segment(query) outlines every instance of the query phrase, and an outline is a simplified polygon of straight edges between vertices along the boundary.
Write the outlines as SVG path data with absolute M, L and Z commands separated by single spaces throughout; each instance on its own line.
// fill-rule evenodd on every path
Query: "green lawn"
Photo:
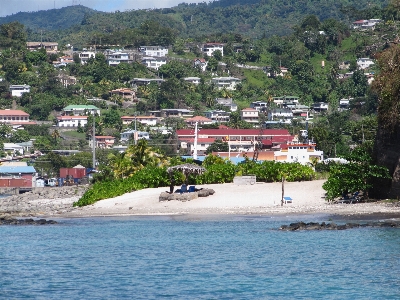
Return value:
M 76 131 L 62 131 L 61 134 L 63 136 L 65 136 L 78 139 L 85 139 L 86 137 L 85 133 L 79 133 Z

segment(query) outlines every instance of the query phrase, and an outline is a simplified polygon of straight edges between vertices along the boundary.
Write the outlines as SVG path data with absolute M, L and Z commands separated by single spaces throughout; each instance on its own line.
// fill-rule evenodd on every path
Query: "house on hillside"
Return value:
M 67 107 L 63 108 L 63 115 L 72 116 L 76 116 L 90 114 L 95 114 L 100 115 L 100 109 L 93 105 L 68 105 Z
M 359 69 L 366 69 L 370 67 L 376 63 L 371 59 L 369 58 L 358 58 L 357 61 L 357 65 Z
M 222 110 L 210 110 L 212 111 L 208 111 L 204 112 L 206 118 L 210 119 L 214 122 L 212 123 L 219 123 L 228 122 L 230 118 L 230 113 Z
M 240 113 L 241 120 L 255 125 L 259 123 L 259 111 L 253 108 L 246 108 L 241 110 L 241 115 Z
M 215 85 L 218 89 L 222 89 L 224 88 L 228 90 L 234 90 L 236 89 L 236 85 L 240 83 L 241 81 L 240 79 L 233 77 L 216 77 L 218 78 L 213 78 L 211 79 L 211 83 Z
M 135 121 L 144 125 L 149 126 L 156 126 L 159 122 L 160 118 L 153 116 L 122 116 L 121 118 L 122 122 L 124 125 L 128 125 Z
M 74 85 L 78 82 L 77 81 L 76 77 L 67 75 L 65 74 L 59 74 L 58 76 L 57 74 L 57 79 L 60 81 L 63 86 L 64 87 L 68 87 L 70 85 Z
M 157 70 L 163 65 L 165 65 L 167 62 L 167 58 L 165 57 L 143 57 L 142 60 L 142 64 L 143 64 L 148 68 L 154 69 Z
M 132 63 L 133 61 L 134 60 L 130 57 L 129 53 L 120 51 L 107 51 L 106 54 L 106 60 L 109 66 L 115 66 L 120 64 L 121 63 Z
M 280 96 L 278 97 L 273 97 L 273 102 L 276 104 L 281 107 L 286 107 L 287 105 L 298 104 L 299 102 L 299 97 L 295 96 Z
M 199 116 L 194 116 L 196 117 L 186 119 L 185 122 L 187 125 L 191 126 L 195 126 L 196 122 L 199 125 L 205 125 L 212 124 L 213 122 L 212 120 L 205 117 Z
M 119 88 L 121 89 L 117 89 L 109 91 L 110 96 L 116 95 L 120 96 L 128 101 L 133 101 L 137 100 L 136 96 L 136 92 L 130 89 L 126 88 Z
M 81 64 L 86 64 L 89 59 L 91 58 L 95 58 L 96 56 L 96 52 L 92 51 L 84 51 L 79 53 L 79 57 L 81 61 Z
M 42 48 L 43 48 L 47 51 L 45 52 L 52 52 L 54 53 L 58 51 L 58 43 L 56 42 L 28 42 L 26 43 L 28 51 L 36 51 Z
M 57 119 L 57 126 L 60 127 L 70 127 L 77 128 L 80 126 L 82 127 L 86 125 L 88 117 L 86 116 L 79 116 L 73 115 L 71 116 L 58 116 Z
M 168 52 L 169 51 L 167 47 L 161 46 L 140 46 L 139 50 L 144 56 L 155 57 L 163 57 L 167 56 Z
M 4 123 L 17 126 L 20 125 L 32 125 L 37 123 L 29 120 L 29 114 L 21 110 L 13 110 L 8 109 L 4 110 L 0 110 L 0 123 Z
M 185 81 L 196 85 L 198 85 L 200 83 L 201 79 L 200 77 L 186 77 L 182 79 Z
M 216 98 L 215 100 L 216 104 L 229 108 L 230 111 L 232 112 L 237 111 L 237 104 L 233 102 L 233 99 L 231 98 Z
M 319 103 L 314 103 L 313 106 L 314 111 L 321 112 L 328 111 L 329 105 L 328 103 L 322 102 L 317 102 Z
M 111 136 L 95 136 L 95 147 L 98 148 L 108 149 L 112 148 L 115 142 L 115 137 Z M 89 146 L 92 147 L 93 145 L 93 141 L 91 138 L 89 141 Z
M 30 87 L 31 86 L 23 84 L 25 85 L 11 85 L 9 86 L 9 90 L 11 94 L 11 96 L 16 97 L 21 97 L 23 93 L 29 93 L 30 91 Z
M 269 121 L 275 121 L 286 122 L 290 123 L 293 118 L 293 113 L 291 109 L 283 108 L 276 108 L 268 111 L 268 115 L 267 117 Z
M 206 71 L 208 63 L 204 58 L 195 58 L 193 62 L 193 66 L 196 67 L 200 68 L 202 72 Z
M 213 56 L 214 52 L 218 50 L 221 52 L 221 53 L 223 57 L 223 44 L 221 43 L 204 43 L 202 47 L 202 52 L 208 56 L 210 57 Z
M 156 78 L 133 78 L 130 82 L 132 88 L 136 88 L 139 86 L 149 85 L 151 83 L 155 83 L 159 85 L 165 81 L 164 79 Z

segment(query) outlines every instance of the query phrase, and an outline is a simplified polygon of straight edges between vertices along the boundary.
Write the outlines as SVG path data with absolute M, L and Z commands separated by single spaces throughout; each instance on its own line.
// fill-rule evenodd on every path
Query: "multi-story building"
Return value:
M 112 148 L 115 142 L 115 137 L 111 136 L 95 136 L 95 147 L 98 148 L 102 148 L 107 149 Z M 93 144 L 93 140 L 91 138 L 89 141 L 89 145 L 91 148 Z
M 86 64 L 89 59 L 91 58 L 95 58 L 96 56 L 96 52 L 90 51 L 84 51 L 79 53 L 79 57 L 81 61 L 81 64 Z
M 121 118 L 122 122 L 124 125 L 128 125 L 135 121 L 144 125 L 149 126 L 156 126 L 159 121 L 160 118 L 153 116 L 122 116 Z
M 71 127 L 76 128 L 80 126 L 84 127 L 87 123 L 87 116 L 76 116 L 72 115 L 74 116 L 58 116 L 57 119 L 57 126 L 60 127 Z
M 158 70 L 161 66 L 166 64 L 167 62 L 167 61 L 166 57 L 143 57 L 142 60 L 142 64 L 143 64 L 148 68 L 150 68 Z
M 0 123 L 6 123 L 14 125 L 22 124 L 20 125 L 27 124 L 36 124 L 29 121 L 29 114 L 21 110 L 13 110 L 7 109 L 5 110 L 0 110 Z
M 304 144 L 298 143 L 289 143 L 280 145 L 280 150 L 274 152 L 274 160 L 278 161 L 291 162 L 298 162 L 303 164 L 307 164 L 311 162 L 314 158 L 319 161 L 323 161 L 324 159 L 323 155 L 323 151 L 319 151 L 315 149 L 317 144 L 313 143 Z
M 186 77 L 182 79 L 185 80 L 187 82 L 197 85 L 200 83 L 201 79 L 200 77 Z
M 233 99 L 231 98 L 216 98 L 215 100 L 216 104 L 229 108 L 229 110 L 233 112 L 236 111 L 237 111 L 237 104 L 233 102 Z
M 156 57 L 165 57 L 168 53 L 168 49 L 167 47 L 159 46 L 142 46 L 138 49 L 145 55 L 143 56 Z
M 210 119 L 214 122 L 212 123 L 219 123 L 228 122 L 230 118 L 230 113 L 222 110 L 210 110 L 212 111 L 207 111 L 204 113 L 206 118 Z
M 130 57 L 129 53 L 125 52 L 117 51 L 111 51 L 106 53 L 106 57 L 107 63 L 111 66 L 115 66 L 121 63 L 130 63 L 133 61 Z
M 221 53 L 223 57 L 223 44 L 219 43 L 205 43 L 202 48 L 202 52 L 208 56 L 213 56 L 214 52 L 218 50 L 221 52 Z
M 211 81 L 218 89 L 222 89 L 224 88 L 230 90 L 234 90 L 236 89 L 236 85 L 241 82 L 241 80 L 237 78 L 233 77 L 219 77 L 215 78 L 212 78 Z
M 241 111 L 241 119 L 246 122 L 253 124 L 258 124 L 259 122 L 259 111 L 253 108 L 246 108 L 242 110 Z
M 31 51 L 35 51 L 40 49 L 43 48 L 47 51 L 45 52 L 57 52 L 58 50 L 58 43 L 56 42 L 27 42 L 27 49 Z

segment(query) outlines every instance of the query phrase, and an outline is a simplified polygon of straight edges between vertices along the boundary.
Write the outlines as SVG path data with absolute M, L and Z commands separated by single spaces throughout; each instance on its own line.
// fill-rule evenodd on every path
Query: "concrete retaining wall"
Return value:
M 249 175 L 247 176 L 235 176 L 233 180 L 233 183 L 237 185 L 254 185 L 256 182 L 256 176 L 254 175 Z

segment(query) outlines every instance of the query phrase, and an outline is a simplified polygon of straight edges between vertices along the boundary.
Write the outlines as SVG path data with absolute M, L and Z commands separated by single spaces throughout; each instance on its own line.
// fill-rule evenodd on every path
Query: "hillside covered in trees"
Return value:
M 57 9 L 28 13 L 20 13 L 0 19 L 0 24 L 17 21 L 28 27 L 28 40 L 39 40 L 39 36 L 47 41 L 56 41 L 65 43 L 84 44 L 85 32 L 105 36 L 119 31 L 122 37 L 128 29 L 138 28 L 145 21 L 157 21 L 161 26 L 173 29 L 180 37 L 197 39 L 215 34 L 226 33 L 236 33 L 252 38 L 260 38 L 275 35 L 286 35 L 292 33 L 292 27 L 308 15 L 315 15 L 322 21 L 329 18 L 333 18 L 347 23 L 359 18 L 384 18 L 383 14 L 388 12 L 381 9 L 388 5 L 388 0 L 376 0 L 372 1 L 362 0 L 357 1 L 341 0 L 327 0 L 323 1 L 315 0 L 288 1 L 272 0 L 267 1 L 243 0 L 229 1 L 224 0 L 207 3 L 191 4 L 183 3 L 171 8 L 159 9 L 133 10 L 122 12 L 107 13 L 94 11 L 80 5 Z M 359 9 L 363 9 L 361 15 Z

